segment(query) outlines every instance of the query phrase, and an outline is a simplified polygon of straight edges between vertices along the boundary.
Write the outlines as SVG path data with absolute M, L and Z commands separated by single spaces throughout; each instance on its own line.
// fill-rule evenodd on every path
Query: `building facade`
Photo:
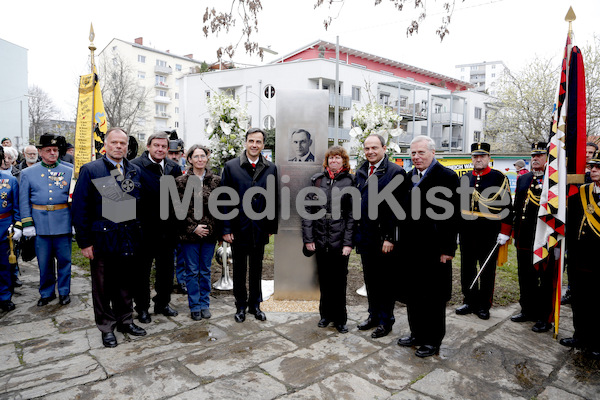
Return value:
M 14 147 L 20 150 L 28 143 L 29 129 L 28 88 L 28 58 L 27 49 L 7 41 L 0 39 L 0 57 L 2 60 L 0 67 L 0 138 L 10 137 Z
M 180 132 L 186 143 L 209 143 L 205 130 L 209 119 L 207 104 L 213 93 L 227 93 L 240 99 L 241 103 L 246 105 L 251 119 L 250 125 L 266 129 L 277 128 L 276 103 L 278 90 L 302 89 L 325 90 L 329 91 L 329 138 L 331 143 L 334 137 L 336 95 L 339 103 L 339 123 L 338 138 L 344 142 L 348 141 L 355 107 L 359 109 L 370 102 L 377 102 L 391 108 L 403 117 L 401 124 L 404 133 L 398 139 L 401 147 L 406 148 L 414 136 L 425 134 L 434 138 L 438 151 L 467 151 L 477 131 L 482 141 L 483 122 L 471 117 L 477 108 L 481 110 L 479 114 L 483 119 L 488 97 L 482 93 L 468 92 L 471 84 L 433 72 L 345 47 L 340 47 L 339 68 L 339 93 L 335 93 L 336 60 L 334 43 L 316 41 L 267 65 L 187 75 L 180 79 L 182 120 Z
M 144 108 L 138 115 L 135 122 L 137 137 L 141 142 L 145 142 L 147 135 L 160 131 L 178 129 L 180 122 L 180 102 L 179 79 L 186 74 L 199 72 L 202 65 L 202 61 L 194 60 L 192 54 L 182 56 L 171 54 L 168 50 L 162 51 L 143 45 L 143 37 L 135 38 L 134 43 L 114 38 L 99 54 L 99 59 L 104 61 L 104 65 L 118 56 L 125 61 L 136 79 L 139 87 L 147 93 L 145 100 L 140 106 Z M 99 70 L 101 80 L 103 71 Z
M 497 86 L 499 80 L 507 68 L 502 61 L 484 62 L 478 63 L 455 65 L 456 71 L 455 76 L 461 80 L 469 82 L 475 86 L 473 90 L 478 91 L 485 92 L 495 97 L 497 94 Z

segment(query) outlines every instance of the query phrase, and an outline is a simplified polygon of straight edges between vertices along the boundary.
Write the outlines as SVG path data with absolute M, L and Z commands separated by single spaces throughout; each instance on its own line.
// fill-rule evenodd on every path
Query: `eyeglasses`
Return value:
M 191 157 L 191 158 L 195 160 L 199 159 L 202 160 L 207 159 L 209 158 L 205 155 L 195 155 Z
M 600 169 L 600 164 L 590 164 L 588 165 L 590 169 L 595 169 L 593 168 Z
M 25 152 L 24 154 L 28 156 L 37 156 L 38 154 L 37 152 L 31 153 Z

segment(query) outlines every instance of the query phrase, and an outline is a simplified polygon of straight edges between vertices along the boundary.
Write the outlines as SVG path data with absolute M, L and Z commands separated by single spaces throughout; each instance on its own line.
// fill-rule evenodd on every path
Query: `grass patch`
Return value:
M 72 242 L 72 264 L 77 266 L 83 269 L 89 273 L 90 271 L 90 264 L 89 259 L 86 258 L 82 255 L 81 250 L 76 242 Z

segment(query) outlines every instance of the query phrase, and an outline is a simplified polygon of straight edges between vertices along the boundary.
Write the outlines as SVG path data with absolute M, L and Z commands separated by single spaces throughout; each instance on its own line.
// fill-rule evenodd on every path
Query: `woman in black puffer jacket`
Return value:
M 315 214 L 322 209 L 326 212 L 322 218 L 314 220 L 308 219 L 302 219 L 303 242 L 307 250 L 311 252 L 316 252 L 317 266 L 321 297 L 320 302 L 320 316 L 319 327 L 326 327 L 332 322 L 340 333 L 347 333 L 346 291 L 349 256 L 353 246 L 353 240 L 354 220 L 352 214 L 352 204 L 350 194 L 344 194 L 340 199 L 339 192 L 345 188 L 354 186 L 354 177 L 350 172 L 349 157 L 345 149 L 339 146 L 332 146 L 326 153 L 323 165 L 324 171 L 311 177 L 312 184 L 322 190 L 321 194 L 310 193 L 307 198 L 313 200 L 317 200 L 319 196 L 325 195 L 327 200 L 324 206 L 307 206 L 306 211 L 310 214 Z M 335 215 L 333 206 L 337 201 L 341 205 L 339 215 Z

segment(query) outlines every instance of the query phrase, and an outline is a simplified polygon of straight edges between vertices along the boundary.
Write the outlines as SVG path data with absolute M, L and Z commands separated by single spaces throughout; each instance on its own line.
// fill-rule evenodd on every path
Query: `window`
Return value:
M 482 109 L 478 107 L 475 107 L 474 112 L 474 117 L 477 119 L 481 119 L 482 115 Z
M 206 99 L 210 99 L 211 96 L 210 91 L 206 90 L 208 91 L 205 91 L 205 95 Z
M 204 121 L 204 128 L 206 129 L 208 127 L 209 123 L 209 119 L 207 118 L 205 118 Z
M 356 86 L 353 86 L 352 89 L 352 100 L 355 101 L 360 101 L 361 99 L 361 88 Z
M 473 141 L 476 142 L 480 142 L 481 138 L 481 131 L 474 131 Z
M 463 76 L 461 76 L 461 80 L 464 81 L 465 79 L 465 77 Z
M 462 72 L 464 72 L 464 67 L 463 67 L 459 70 Z
M 179 122 L 177 121 L 175 121 L 175 126 L 174 124 L 175 128 L 177 128 L 179 127 Z
M 143 71 L 138 71 L 138 78 L 141 79 L 145 79 L 145 72 Z
M 435 103 L 434 106 L 434 113 L 442 113 L 443 109 L 443 105 L 439 103 Z
M 494 73 L 492 73 L 491 76 L 493 78 L 497 75 Z
M 273 98 L 275 94 L 275 88 L 271 85 L 267 85 L 264 90 L 264 94 L 266 98 Z
M 156 114 L 161 116 L 165 116 L 166 112 L 166 105 L 164 104 L 155 104 L 155 108 Z
M 174 110 L 175 114 L 179 114 L 179 107 L 175 107 Z
M 401 107 L 406 108 L 408 104 L 408 98 L 405 96 L 400 96 L 398 100 L 398 104 L 400 108 Z
M 167 68 L 167 64 L 166 61 L 158 59 L 156 61 L 156 66 L 163 67 Z
M 492 65 L 491 68 L 494 69 L 496 68 L 496 65 Z
M 389 100 L 390 94 L 385 92 L 380 92 L 379 97 L 379 103 L 383 105 L 387 105 L 389 104 Z
M 138 55 L 138 62 L 143 63 L 147 62 L 146 61 L 146 57 L 142 55 Z
M 264 127 L 264 129 L 268 129 L 267 130 L 275 128 L 275 122 L 273 117 L 269 115 L 268 115 L 266 116 L 265 116 L 263 121 Z
M 114 51 L 118 50 L 117 49 L 117 46 L 113 46 L 112 49 Z
M 117 58 L 113 58 L 112 61 L 114 66 L 117 66 L 118 65 L 118 61 Z
M 175 95 L 175 99 L 179 99 L 179 93 L 177 93 L 179 92 L 175 93 L 174 97 Z
M 182 71 L 182 65 L 180 64 L 176 64 L 176 68 L 175 66 L 176 71 Z
M 471 71 L 475 71 L 478 70 L 478 66 L 471 66 L 470 69 Z
M 167 97 L 167 91 L 163 90 L 157 90 L 156 93 L 157 96 L 163 97 Z
M 155 85 L 160 86 L 167 86 L 166 81 L 166 77 L 161 75 L 155 75 Z

